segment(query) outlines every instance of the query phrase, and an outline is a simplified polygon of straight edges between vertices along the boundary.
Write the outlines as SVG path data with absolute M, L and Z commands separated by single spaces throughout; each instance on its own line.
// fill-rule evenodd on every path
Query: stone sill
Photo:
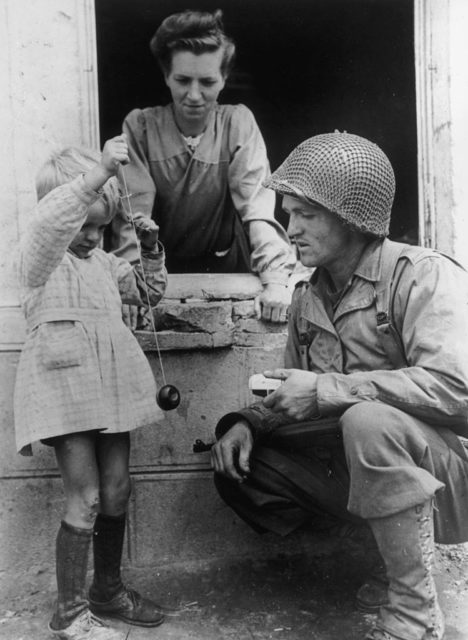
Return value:
M 254 299 L 263 289 L 259 278 L 251 274 L 170 274 L 165 296 L 156 308 L 154 313 L 159 349 L 163 351 L 171 351 L 228 348 L 237 346 L 273 349 L 284 344 L 286 332 L 286 324 L 281 325 L 259 321 L 255 318 L 253 309 Z M 0 308 L 0 351 L 21 351 L 25 338 L 25 321 L 19 306 Z M 157 351 L 156 341 L 148 317 L 143 316 L 143 327 L 135 333 L 139 343 L 145 352 Z
M 148 316 L 143 315 L 144 330 L 137 331 L 136 335 L 140 345 L 145 352 L 159 350 L 166 351 L 226 348 L 237 346 L 250 347 L 274 348 L 284 345 L 286 332 L 286 324 L 265 323 L 256 319 L 254 315 L 254 299 L 262 289 L 260 281 L 256 276 L 249 274 L 172 274 L 169 279 L 166 295 L 153 312 L 157 334 L 157 345 Z

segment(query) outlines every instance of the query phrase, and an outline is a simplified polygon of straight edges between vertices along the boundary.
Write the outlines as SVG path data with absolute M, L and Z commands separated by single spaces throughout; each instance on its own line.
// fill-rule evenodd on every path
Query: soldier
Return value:
M 367 640 L 441 640 L 445 628 L 435 589 L 432 571 L 434 542 L 457 543 L 468 540 L 468 517 L 465 504 L 468 491 L 468 457 L 459 435 L 468 436 L 467 413 L 468 407 L 467 274 L 457 263 L 432 250 L 391 242 L 387 238 L 395 187 L 392 165 L 378 146 L 359 136 L 339 132 L 311 137 L 296 148 L 265 184 L 283 197 L 283 209 L 290 215 L 288 234 L 297 247 L 302 264 L 316 269 L 308 282 L 300 283 L 293 294 L 284 368 L 265 372 L 266 376 L 282 380 L 282 384 L 263 401 L 223 417 L 217 425 L 217 441 L 211 453 L 217 488 L 224 500 L 254 528 L 286 535 L 306 523 L 311 527 L 331 518 L 355 522 L 371 533 L 385 565 L 384 584 L 370 580 L 358 591 L 358 602 L 368 608 L 380 609 L 376 624 L 366 636 Z

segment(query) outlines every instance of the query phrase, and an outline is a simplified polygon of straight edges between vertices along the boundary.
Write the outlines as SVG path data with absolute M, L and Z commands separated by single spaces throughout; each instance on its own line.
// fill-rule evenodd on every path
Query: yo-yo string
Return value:
M 133 195 L 129 193 L 126 181 L 124 168 L 121 164 L 119 169 L 121 174 L 124 188 L 124 193 L 120 198 L 126 200 L 128 210 L 125 212 L 129 215 L 134 235 L 137 248 L 137 253 L 143 281 L 149 313 L 151 325 L 155 341 L 158 358 L 164 385 L 167 384 L 157 333 L 155 324 L 153 311 L 150 300 L 149 291 L 143 264 L 139 241 L 134 220 L 133 212 L 130 198 Z

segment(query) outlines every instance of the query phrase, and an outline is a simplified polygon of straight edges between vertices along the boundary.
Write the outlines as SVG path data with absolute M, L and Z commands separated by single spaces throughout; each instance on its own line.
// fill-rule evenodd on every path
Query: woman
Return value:
M 234 43 L 224 34 L 221 10 L 213 13 L 185 11 L 170 16 L 163 21 L 151 41 L 150 47 L 161 68 L 173 99 L 169 105 L 132 110 L 122 124 L 129 143 L 131 163 L 125 168 L 125 180 L 128 192 L 132 194 L 132 209 L 153 217 L 160 227 L 160 238 L 165 247 L 168 272 L 256 272 L 265 288 L 255 301 L 256 317 L 279 322 L 285 321 L 290 299 L 287 282 L 295 263 L 294 252 L 281 225 L 274 218 L 274 194 L 263 188 L 262 183 L 270 174 L 264 141 L 250 110 L 242 105 L 218 105 L 217 100 L 232 66 L 235 52 Z M 114 226 L 113 250 L 131 260 L 135 259 L 137 252 L 129 223 L 120 218 Z

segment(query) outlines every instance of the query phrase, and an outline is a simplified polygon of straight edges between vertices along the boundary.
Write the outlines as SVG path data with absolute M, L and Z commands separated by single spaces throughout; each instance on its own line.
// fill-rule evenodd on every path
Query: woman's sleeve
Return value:
M 229 183 L 231 196 L 235 207 L 249 236 L 251 248 L 251 269 L 259 275 L 263 284 L 272 283 L 286 284 L 296 262 L 294 251 L 283 228 L 274 218 L 275 196 L 274 192 L 263 187 L 263 182 L 271 174 L 264 141 L 251 111 L 242 105 L 237 105 L 232 118 L 230 136 L 231 159 L 229 169 Z
M 19 244 L 18 268 L 20 281 L 23 286 L 36 287 L 43 285 L 48 279 L 50 275 L 60 263 L 72 241 L 81 228 L 86 218 L 89 207 L 97 200 L 100 195 L 86 185 L 82 176 L 71 182 L 56 188 L 39 201 L 31 216 L 27 229 Z
M 163 247 L 160 243 L 156 251 L 148 251 L 142 250 L 141 259 L 141 265 L 139 261 L 133 266 L 126 260 L 112 255 L 111 258 L 114 263 L 113 267 L 116 274 L 120 294 L 123 303 L 128 304 L 148 307 L 148 296 L 150 306 L 153 307 L 157 305 L 163 296 L 167 285 L 167 272 L 165 266 L 165 255 Z
M 122 204 L 112 223 L 110 249 L 116 255 L 134 263 L 138 258 L 137 246 L 132 225 L 128 217 L 129 209 L 129 204 L 125 196 L 127 192 L 130 196 L 131 209 L 133 213 L 140 212 L 151 218 L 156 191 L 156 187 L 150 173 L 146 137 L 146 119 L 143 111 L 135 108 L 125 119 L 123 125 L 123 133 L 126 134 L 129 150 L 130 163 L 124 166 L 118 175 L 120 187 L 122 194 Z

